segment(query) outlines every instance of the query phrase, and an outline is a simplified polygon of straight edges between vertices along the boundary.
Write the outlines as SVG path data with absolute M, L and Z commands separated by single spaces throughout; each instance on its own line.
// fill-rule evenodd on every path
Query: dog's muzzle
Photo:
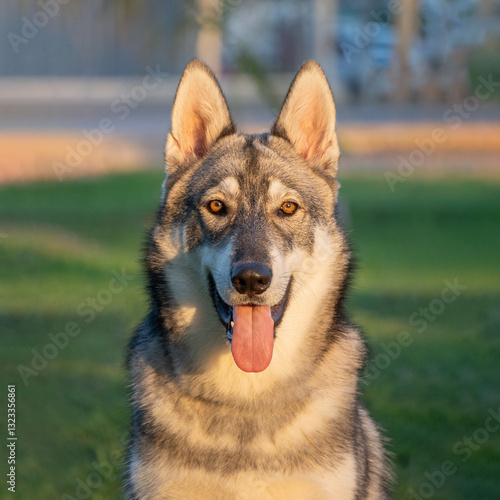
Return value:
M 247 372 L 260 372 L 266 369 L 271 362 L 275 335 L 275 328 L 281 321 L 286 307 L 291 288 L 292 278 L 289 282 L 283 297 L 277 304 L 270 306 L 255 303 L 255 296 L 263 293 L 269 288 L 272 278 L 272 271 L 267 266 L 256 263 L 243 263 L 234 266 L 231 273 L 231 282 L 233 287 L 239 294 L 248 296 L 249 301 L 241 305 L 231 305 L 226 303 L 219 293 L 213 276 L 209 273 L 208 280 L 210 293 L 216 310 L 222 323 L 226 329 L 226 336 L 230 343 L 234 360 L 240 369 Z

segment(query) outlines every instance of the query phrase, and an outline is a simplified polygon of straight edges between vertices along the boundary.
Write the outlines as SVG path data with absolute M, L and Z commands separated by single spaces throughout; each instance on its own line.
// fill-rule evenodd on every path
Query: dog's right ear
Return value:
M 220 87 L 213 73 L 205 64 L 198 60 L 193 60 L 186 67 L 177 90 L 172 113 L 171 131 L 168 135 L 165 153 L 167 174 L 171 174 L 181 165 L 203 157 L 218 139 L 236 132 L 224 97 Z

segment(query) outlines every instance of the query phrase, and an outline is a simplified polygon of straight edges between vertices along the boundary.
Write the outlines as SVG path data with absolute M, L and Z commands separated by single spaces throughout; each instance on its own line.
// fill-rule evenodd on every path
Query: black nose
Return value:
M 235 266 L 232 271 L 231 280 L 234 288 L 241 294 L 253 295 L 262 293 L 269 287 L 272 276 L 272 271 L 265 265 L 253 263 L 243 263 Z

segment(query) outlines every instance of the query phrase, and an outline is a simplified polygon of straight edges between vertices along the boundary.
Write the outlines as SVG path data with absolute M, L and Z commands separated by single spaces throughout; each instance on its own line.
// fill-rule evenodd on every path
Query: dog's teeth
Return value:
M 234 328 L 234 321 L 231 321 L 230 325 L 231 323 L 231 328 Z

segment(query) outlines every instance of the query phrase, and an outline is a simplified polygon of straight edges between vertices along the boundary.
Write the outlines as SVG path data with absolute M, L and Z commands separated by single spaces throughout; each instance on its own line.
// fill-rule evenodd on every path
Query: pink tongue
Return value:
M 260 372 L 266 369 L 271 361 L 273 351 L 274 333 L 274 322 L 271 316 L 270 306 L 235 306 L 233 312 L 234 324 L 232 342 L 232 351 L 233 357 L 238 367 L 245 372 Z

